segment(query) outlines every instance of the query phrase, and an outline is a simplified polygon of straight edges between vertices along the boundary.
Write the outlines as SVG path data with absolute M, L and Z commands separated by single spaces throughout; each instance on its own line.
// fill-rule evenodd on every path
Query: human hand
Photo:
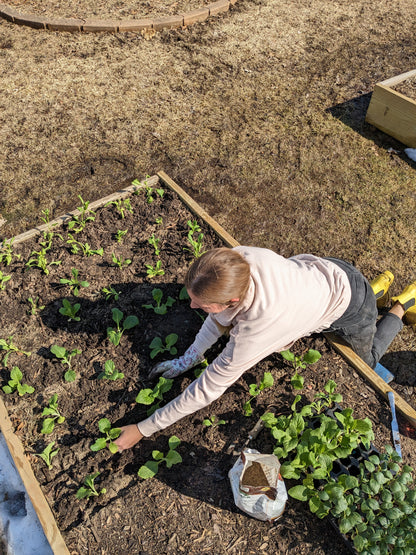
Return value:
M 122 452 L 123 450 L 128 449 L 132 447 L 136 444 L 144 437 L 141 433 L 136 424 L 131 424 L 133 425 L 129 425 L 121 427 L 121 432 L 120 436 L 113 442 L 118 446 L 118 452 Z

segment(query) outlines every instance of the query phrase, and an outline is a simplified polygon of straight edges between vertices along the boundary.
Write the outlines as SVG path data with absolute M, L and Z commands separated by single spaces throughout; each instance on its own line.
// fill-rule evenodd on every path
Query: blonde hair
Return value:
M 185 287 L 205 303 L 211 304 L 212 303 L 232 306 L 237 303 L 230 302 L 233 299 L 239 299 L 240 302 L 245 296 L 249 287 L 250 281 L 250 267 L 246 260 L 237 252 L 225 247 L 210 250 L 206 252 L 199 258 L 193 262 L 186 275 L 185 280 Z

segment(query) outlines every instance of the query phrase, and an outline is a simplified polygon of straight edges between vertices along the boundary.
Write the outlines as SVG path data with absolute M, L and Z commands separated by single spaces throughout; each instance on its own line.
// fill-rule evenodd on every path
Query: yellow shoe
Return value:
M 387 305 L 390 299 L 389 289 L 394 280 L 394 276 L 391 272 L 386 270 L 381 274 L 371 281 L 370 284 L 373 290 L 377 300 L 377 307 L 382 308 Z
M 398 302 L 402 305 L 407 317 L 407 315 L 411 316 L 411 314 L 416 314 L 416 280 L 408 286 L 403 289 L 403 290 L 398 297 L 392 297 L 392 302 Z

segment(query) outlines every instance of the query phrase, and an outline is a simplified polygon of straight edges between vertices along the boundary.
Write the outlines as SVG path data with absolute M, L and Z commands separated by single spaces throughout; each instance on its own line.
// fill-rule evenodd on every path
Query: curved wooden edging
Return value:
M 230 6 L 235 4 L 238 0 L 218 0 L 202 8 L 193 10 L 189 12 L 172 16 L 164 17 L 157 17 L 149 19 L 137 19 L 125 20 L 90 18 L 58 18 L 38 16 L 31 14 L 23 14 L 6 4 L 0 4 L 0 17 L 17 24 L 28 26 L 34 28 L 55 31 L 80 32 L 115 32 L 142 31 L 158 31 L 164 29 L 172 29 L 190 25 L 197 22 L 202 22 L 211 16 L 226 12 L 230 9 Z

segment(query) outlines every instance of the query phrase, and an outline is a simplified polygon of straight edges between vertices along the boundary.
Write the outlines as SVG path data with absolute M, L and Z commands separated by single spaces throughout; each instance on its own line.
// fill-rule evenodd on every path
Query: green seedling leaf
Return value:
M 7 385 L 2 388 L 4 393 L 9 394 L 14 393 L 12 392 L 17 391 L 19 396 L 22 396 L 26 394 L 30 394 L 34 392 L 34 388 L 26 384 L 20 384 L 23 377 L 22 373 L 16 365 L 11 371 L 10 375 L 10 379 Z
M 119 437 L 121 433 L 121 429 L 117 428 L 112 428 L 110 422 L 107 418 L 103 418 L 98 421 L 98 426 L 101 433 L 105 434 L 105 437 L 99 438 L 95 441 L 95 443 L 89 448 L 93 451 L 98 451 L 103 449 L 107 447 L 114 455 L 118 450 L 118 446 L 112 441 Z
M 139 477 L 143 479 L 147 479 L 152 478 L 157 474 L 159 467 L 158 463 L 155 461 L 147 461 L 144 465 L 139 468 L 138 473 Z
M 40 457 L 45 463 L 48 467 L 49 469 L 52 468 L 52 458 L 58 454 L 59 448 L 53 451 L 53 447 L 55 443 L 53 440 L 42 452 L 43 453 L 36 453 L 35 455 Z
M 93 451 L 98 451 L 106 448 L 107 443 L 106 438 L 98 438 L 95 442 L 90 448 Z

